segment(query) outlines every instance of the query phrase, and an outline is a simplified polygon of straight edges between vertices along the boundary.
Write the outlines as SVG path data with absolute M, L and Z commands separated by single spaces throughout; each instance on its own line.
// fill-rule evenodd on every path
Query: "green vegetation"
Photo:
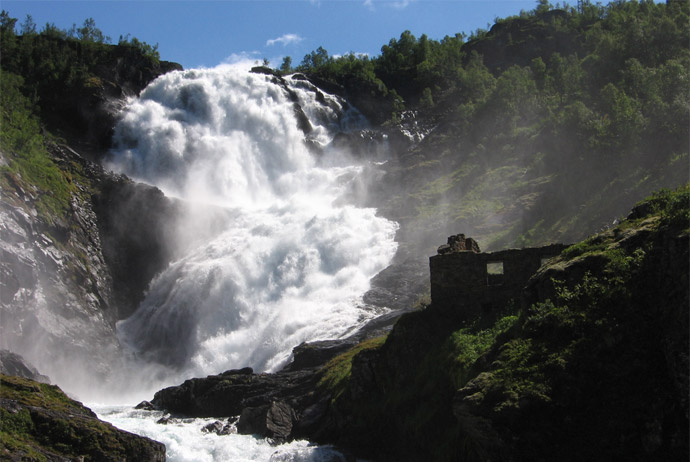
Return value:
M 9 399 L 23 404 L 29 406 L 49 408 L 56 411 L 70 413 L 75 413 L 79 415 L 93 415 L 79 403 L 67 397 L 57 386 L 38 382 L 13 376 L 0 375 L 0 381 L 3 399 Z
M 687 390 L 688 292 L 688 237 L 690 233 L 690 184 L 672 191 L 660 191 L 636 206 L 629 219 L 610 230 L 568 248 L 561 256 L 550 260 L 537 279 L 528 294 L 521 307 L 507 307 L 503 315 L 485 315 L 466 326 L 455 324 L 448 315 L 433 308 L 402 316 L 375 356 L 349 372 L 356 377 L 357 389 L 344 388 L 334 404 L 352 426 L 355 445 L 367 448 L 381 460 L 413 460 L 422 454 L 435 460 L 680 460 L 688 451 Z M 373 374 L 366 393 L 361 392 L 363 379 Z
M 546 2 L 540 2 L 535 10 L 497 21 L 490 31 L 479 31 L 468 38 L 461 33 L 438 41 L 406 32 L 383 47 L 378 57 L 348 55 L 334 58 L 321 48 L 306 56 L 297 70 L 344 86 L 353 97 L 353 103 L 371 117 L 398 123 L 402 109 L 415 110 L 420 121 L 436 128 L 414 151 L 388 170 L 383 211 L 431 244 L 441 237 L 461 231 L 479 239 L 483 249 L 542 244 L 551 241 L 574 241 L 610 222 L 647 194 L 663 187 L 675 187 L 687 180 L 690 115 L 690 2 L 682 1 L 661 3 L 645 0 L 612 2 L 605 6 L 584 1 L 576 8 L 555 9 Z M 388 103 L 366 104 L 366 98 L 378 98 Z
M 33 196 L 38 212 L 49 223 L 62 218 L 70 207 L 70 198 L 75 189 L 69 174 L 60 169 L 51 158 L 46 147 L 46 140 L 41 132 L 39 122 L 33 113 L 31 103 L 20 91 L 23 84 L 23 78 L 4 71 L 0 76 L 0 106 L 2 110 L 2 127 L 0 131 L 0 149 L 4 155 L 7 165 L 0 166 L 0 184 L 5 192 L 14 191 L 16 197 L 23 199 L 23 194 Z
M 43 221 L 51 226 L 63 222 L 69 210 L 73 195 L 81 189 L 89 189 L 89 183 L 81 174 L 81 167 L 77 165 L 63 165 L 50 152 L 60 140 L 54 137 L 51 133 L 71 138 L 79 138 L 80 143 L 100 143 L 107 139 L 109 127 L 94 127 L 94 113 L 98 110 L 96 102 L 117 91 L 117 83 L 133 82 L 140 86 L 146 85 L 141 76 L 161 65 L 156 48 L 134 38 L 121 37 L 118 45 L 108 45 L 109 40 L 96 26 L 92 18 L 87 19 L 81 28 L 74 27 L 68 31 L 58 29 L 49 23 L 38 33 L 31 17 L 27 17 L 19 27 L 21 35 L 16 34 L 17 21 L 4 10 L 0 14 L 0 108 L 1 112 L 0 133 L 0 149 L 2 156 L 0 167 L 0 184 L 8 200 L 21 207 L 34 207 Z M 123 62 L 120 69 L 112 63 Z
M 21 35 L 15 34 L 16 20 L 3 10 L 0 14 L 0 41 L 2 48 L 0 55 L 0 64 L 3 73 L 12 73 L 22 77 L 21 91 L 31 101 L 42 121 L 54 133 L 69 135 L 76 131 L 83 137 L 83 133 L 88 131 L 93 122 L 85 112 L 94 102 L 108 94 L 119 97 L 117 85 L 123 82 L 135 82 L 135 91 L 139 90 L 148 82 L 141 80 L 162 66 L 156 46 L 152 46 L 135 38 L 121 37 L 117 45 L 108 44 L 109 40 L 96 26 L 92 18 L 87 19 L 81 28 L 75 26 L 69 31 L 61 30 L 49 23 L 38 33 L 34 25 L 28 24 L 30 16 L 20 28 Z
M 8 450 L 13 456 L 19 456 L 24 460 L 39 461 L 54 460 L 58 457 L 88 461 L 133 460 L 152 460 L 153 453 L 149 442 L 133 435 L 127 434 L 116 429 L 109 424 L 99 421 L 91 411 L 80 403 L 68 398 L 57 386 L 44 384 L 13 376 L 0 375 L 0 396 L 3 401 L 3 406 L 0 410 L 0 448 Z
M 321 377 L 318 383 L 319 388 L 331 394 L 335 400 L 348 385 L 351 372 L 353 357 L 358 353 L 364 350 L 375 349 L 379 347 L 385 342 L 386 336 L 365 340 L 350 350 L 332 359 L 325 365 L 320 373 Z

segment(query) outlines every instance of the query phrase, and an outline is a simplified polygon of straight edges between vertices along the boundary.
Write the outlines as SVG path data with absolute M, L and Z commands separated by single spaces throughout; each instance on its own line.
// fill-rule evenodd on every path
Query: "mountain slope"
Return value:
M 351 358 L 351 372 L 324 383 L 333 400 L 320 438 L 352 447 L 379 460 L 417 460 L 423 456 L 438 460 L 679 460 L 688 455 L 688 238 L 690 234 L 689 187 L 670 193 L 662 193 L 637 206 L 629 218 L 615 228 L 566 249 L 560 257 L 551 260 L 532 277 L 517 304 L 467 322 L 451 311 L 435 308 L 433 299 L 427 309 L 401 317 L 382 346 L 365 350 Z M 323 373 L 329 376 L 341 359 L 327 365 Z

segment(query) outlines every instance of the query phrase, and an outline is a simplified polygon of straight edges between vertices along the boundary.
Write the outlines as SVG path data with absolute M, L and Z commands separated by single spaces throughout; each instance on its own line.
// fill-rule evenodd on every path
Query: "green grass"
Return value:
M 50 223 L 54 223 L 62 218 L 70 208 L 70 199 L 76 188 L 72 180 L 71 174 L 60 169 L 52 159 L 46 147 L 47 141 L 43 135 L 38 121 L 33 112 L 33 107 L 29 99 L 22 94 L 23 78 L 3 71 L 0 77 L 0 104 L 2 111 L 2 122 L 0 126 L 0 148 L 7 163 L 0 168 L 0 185 L 5 192 L 13 191 L 17 204 L 23 204 L 25 199 L 22 195 L 28 195 L 32 200 L 40 216 Z
M 106 460 L 124 460 L 145 454 L 147 450 L 142 440 L 121 434 L 113 426 L 97 419 L 88 408 L 66 396 L 57 386 L 35 382 L 27 379 L 0 374 L 0 399 L 17 403 L 18 411 L 12 412 L 0 408 L 0 447 L 21 460 L 42 461 L 54 458 L 45 456 L 57 455 L 74 460 L 81 458 L 86 461 Z
M 484 329 L 473 327 L 464 328 L 452 333 L 445 345 L 445 353 L 448 363 L 448 371 L 454 387 L 459 389 L 477 374 L 473 367 L 476 361 L 491 348 L 498 336 L 511 328 L 519 318 L 515 315 L 509 315 L 501 318 L 491 327 Z
M 347 387 L 351 373 L 352 361 L 355 355 L 364 350 L 379 348 L 385 342 L 387 335 L 366 340 L 346 352 L 339 355 L 330 360 L 320 371 L 321 377 L 317 386 L 322 390 L 329 392 L 333 399 L 337 399 Z
M 12 376 L 0 375 L 0 396 L 5 399 L 9 399 L 29 406 L 49 408 L 62 412 L 67 412 L 85 415 L 89 415 L 88 411 L 79 403 L 69 398 L 56 386 L 32 381 L 18 377 Z

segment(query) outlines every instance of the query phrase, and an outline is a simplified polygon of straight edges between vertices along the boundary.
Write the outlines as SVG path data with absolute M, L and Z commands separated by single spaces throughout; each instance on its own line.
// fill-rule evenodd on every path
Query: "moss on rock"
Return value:
M 69 398 L 56 386 L 12 376 L 0 375 L 0 452 L 2 460 L 44 461 L 48 460 L 121 461 L 165 461 L 165 447 L 160 443 L 118 429 L 107 423 L 100 421 L 93 412 L 80 403 Z

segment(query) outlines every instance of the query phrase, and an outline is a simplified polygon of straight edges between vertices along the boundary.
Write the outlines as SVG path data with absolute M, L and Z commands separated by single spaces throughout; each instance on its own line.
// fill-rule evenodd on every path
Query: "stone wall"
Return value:
M 448 252 L 446 246 L 441 246 L 439 254 L 430 258 L 430 277 L 432 306 L 436 309 L 445 311 L 452 310 L 454 314 L 466 319 L 470 319 L 480 314 L 500 309 L 512 299 L 517 299 L 526 283 L 546 259 L 556 256 L 567 246 L 562 244 L 554 244 L 537 248 L 514 249 L 485 253 L 480 252 L 478 248 Z

